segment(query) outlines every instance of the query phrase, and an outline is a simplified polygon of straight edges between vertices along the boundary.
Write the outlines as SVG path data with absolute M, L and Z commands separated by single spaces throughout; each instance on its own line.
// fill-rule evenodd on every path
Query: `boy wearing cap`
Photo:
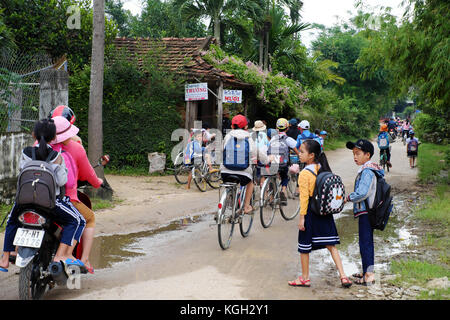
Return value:
M 300 133 L 297 138 L 297 143 L 296 148 L 299 149 L 300 149 L 301 144 L 306 140 L 309 139 L 314 139 L 320 143 L 317 138 L 318 138 L 315 134 L 309 131 L 310 127 L 310 125 L 309 121 L 305 120 L 302 120 L 298 125 L 298 127 L 300 131 Z
M 359 236 L 359 243 L 363 269 L 362 273 L 356 273 L 352 275 L 358 279 L 354 283 L 362 285 L 369 285 L 374 283 L 374 253 L 373 230 L 368 217 L 368 209 L 373 207 L 375 196 L 377 183 L 377 179 L 376 175 L 383 177 L 384 173 L 383 169 L 377 164 L 370 161 L 374 153 L 374 146 L 369 140 L 360 139 L 354 143 L 349 141 L 346 145 L 348 149 L 352 150 L 355 163 L 360 166 L 355 182 L 354 192 L 350 193 L 345 199 L 345 202 L 354 202 L 354 217 L 358 218 Z M 370 207 L 366 209 L 366 203 Z

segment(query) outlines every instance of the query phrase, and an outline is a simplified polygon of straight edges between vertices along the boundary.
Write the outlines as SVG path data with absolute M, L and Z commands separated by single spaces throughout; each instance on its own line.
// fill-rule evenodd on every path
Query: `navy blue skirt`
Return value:
M 309 253 L 313 250 L 322 249 L 327 245 L 335 245 L 341 243 L 339 238 L 334 220 L 333 215 L 320 216 L 311 212 L 309 210 L 305 216 L 305 231 L 299 231 L 298 238 L 298 252 L 303 253 Z

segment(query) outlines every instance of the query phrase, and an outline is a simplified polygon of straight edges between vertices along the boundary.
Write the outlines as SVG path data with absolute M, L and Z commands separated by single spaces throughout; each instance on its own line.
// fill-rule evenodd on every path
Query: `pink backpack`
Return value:
M 71 189 L 76 188 L 77 184 L 77 181 L 78 173 L 76 164 L 69 152 L 62 150 L 62 145 L 60 144 L 56 144 L 51 147 L 56 151 L 61 152 L 61 156 L 63 157 L 66 167 L 68 171 L 67 183 L 66 184 L 66 189 Z

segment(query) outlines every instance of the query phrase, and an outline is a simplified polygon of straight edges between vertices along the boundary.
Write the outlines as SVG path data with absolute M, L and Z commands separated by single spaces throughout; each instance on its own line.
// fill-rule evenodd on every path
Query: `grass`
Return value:
M 106 200 L 99 198 L 92 198 L 91 197 L 92 209 L 95 213 L 97 210 L 108 209 L 115 207 L 118 204 L 124 201 L 122 200 L 116 199 L 110 200 Z
M 428 258 L 429 261 L 406 260 L 402 261 L 392 261 L 391 267 L 391 271 L 399 276 L 393 282 L 398 285 L 405 283 L 424 286 L 430 280 L 436 278 L 446 277 L 450 278 L 450 257 L 448 248 L 450 247 L 450 191 L 448 170 L 449 171 L 449 161 L 450 147 L 447 145 L 436 145 L 427 143 L 423 143 L 419 148 L 418 159 L 418 165 L 419 171 L 418 175 L 419 181 L 429 193 L 431 190 L 431 195 L 426 196 L 426 201 L 422 206 L 415 210 L 414 215 L 420 227 L 427 231 L 422 243 L 422 248 L 433 253 L 431 256 L 437 256 L 437 258 Z M 450 298 L 450 288 L 444 289 L 425 290 L 417 297 L 420 299 L 430 299 L 437 300 Z
M 325 150 L 326 151 L 330 151 L 342 148 L 346 148 L 346 142 L 348 141 L 352 141 L 354 142 L 361 138 L 367 139 L 367 137 L 357 137 L 345 135 L 342 135 L 336 138 L 326 138 L 324 142 Z M 371 133 L 371 135 L 370 135 L 372 138 L 376 136 L 376 133 Z M 371 140 L 371 137 L 370 139 L 367 140 Z
M 0 223 L 2 222 L 4 218 L 8 215 L 12 207 L 12 204 L 8 205 L 3 203 L 0 203 Z M 0 232 L 2 232 L 5 230 L 6 224 L 6 219 L 2 227 L 0 227 Z
M 397 261 L 393 260 L 391 266 L 391 271 L 398 275 L 396 279 L 391 281 L 394 285 L 402 286 L 405 282 L 412 285 L 425 286 L 429 280 L 445 277 L 450 278 L 450 270 L 442 266 L 431 263 L 415 260 Z M 450 296 L 450 288 L 445 289 L 441 289 L 423 290 L 418 297 L 418 299 L 448 300 Z
M 443 183 L 450 184 L 449 171 L 450 164 L 449 161 L 450 149 L 450 145 L 439 145 L 427 143 L 422 143 L 419 147 L 418 154 L 417 163 L 419 170 L 418 178 L 420 183 Z
M 105 174 L 117 175 L 132 176 L 162 176 L 174 174 L 170 171 L 149 173 L 147 168 L 139 167 L 135 167 L 125 166 L 127 167 L 117 168 L 105 168 L 104 170 Z

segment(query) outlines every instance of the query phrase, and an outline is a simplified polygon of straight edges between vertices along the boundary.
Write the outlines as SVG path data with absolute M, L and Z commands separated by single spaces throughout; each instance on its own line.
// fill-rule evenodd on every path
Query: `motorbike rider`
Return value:
M 76 117 L 72 109 L 67 106 L 63 105 L 59 105 L 49 113 L 49 118 L 53 118 L 57 116 L 61 116 L 67 119 L 72 125 L 75 123 Z M 71 138 L 72 139 L 81 144 L 82 144 L 82 142 L 81 138 L 77 135 L 76 135 Z
M 67 265 L 73 264 L 83 266 L 82 262 L 73 257 L 71 247 L 79 241 L 84 229 L 86 223 L 83 217 L 78 210 L 73 207 L 68 197 L 59 198 L 60 188 L 66 184 L 67 180 L 67 169 L 63 158 L 59 153 L 55 153 L 49 160 L 54 170 L 57 186 L 56 191 L 56 204 L 55 209 L 56 217 L 56 222 L 63 226 L 61 242 L 54 258 L 55 262 L 63 261 Z M 53 150 L 48 144 L 55 139 L 56 133 L 56 127 L 53 120 L 49 119 L 43 119 L 36 122 L 33 131 L 33 136 L 38 142 L 37 146 L 27 147 L 22 152 L 19 166 L 21 170 L 32 158 L 33 151 L 35 151 L 36 159 L 44 161 L 50 154 Z M 20 209 L 15 203 L 9 215 L 5 232 L 4 247 L 4 252 L 0 264 L 0 271 L 6 272 L 9 265 L 9 257 L 11 252 L 15 251 L 15 247 L 13 244 L 16 232 L 19 226 L 17 222 L 17 214 Z
M 62 150 L 70 153 L 75 163 L 77 174 L 76 181 L 88 181 L 94 188 L 98 188 L 103 184 L 103 180 L 97 176 L 87 157 L 85 149 L 81 144 L 72 139 L 78 133 L 78 129 L 65 118 L 60 116 L 54 118 L 57 132 L 54 144 L 59 144 Z M 82 236 L 83 246 L 82 255 L 80 259 L 85 265 L 89 273 L 95 272 L 89 262 L 89 256 L 93 244 L 95 229 L 95 217 L 94 212 L 78 199 L 77 190 L 78 186 L 76 182 L 72 188 L 66 188 L 66 195 L 70 197 L 70 200 L 73 206 L 82 214 L 86 221 L 86 226 Z

